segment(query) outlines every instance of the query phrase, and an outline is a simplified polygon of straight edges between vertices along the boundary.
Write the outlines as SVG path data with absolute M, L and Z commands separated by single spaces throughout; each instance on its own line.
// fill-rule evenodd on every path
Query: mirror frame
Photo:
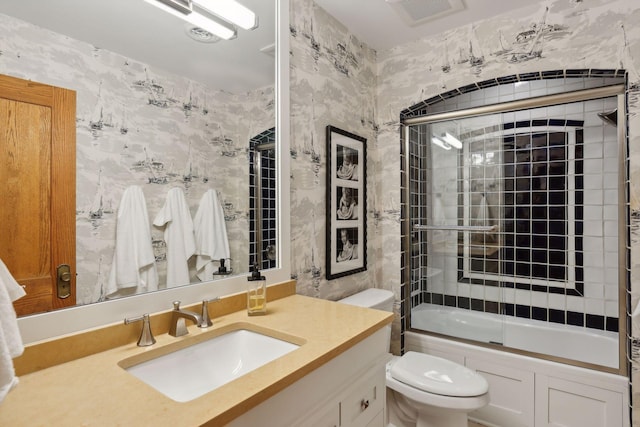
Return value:
M 114 300 L 74 307 L 22 317 L 17 320 L 24 345 L 107 325 L 122 323 L 124 318 L 171 310 L 173 301 L 179 300 L 185 306 L 218 296 L 224 296 L 244 292 L 246 287 L 246 275 L 233 277 L 183 286 Z M 280 283 L 291 279 L 290 256 L 290 190 L 289 179 L 290 175 L 288 158 L 289 146 L 289 0 L 276 0 L 276 79 L 275 83 L 276 105 L 276 122 L 278 198 L 278 249 L 277 268 L 263 272 L 268 284 Z

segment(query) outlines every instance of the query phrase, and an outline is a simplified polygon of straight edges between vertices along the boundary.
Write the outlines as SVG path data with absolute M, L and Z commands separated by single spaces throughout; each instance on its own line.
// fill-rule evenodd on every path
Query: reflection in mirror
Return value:
M 249 261 L 251 265 L 257 264 L 261 270 L 272 268 L 276 267 L 277 222 L 276 199 L 276 191 L 277 187 L 276 172 L 275 128 L 271 128 L 257 135 L 250 140 L 250 245 Z
M 245 274 L 250 262 L 250 221 L 259 221 L 260 209 L 251 214 L 250 179 L 247 166 L 251 157 L 251 139 L 266 129 L 271 129 L 273 142 L 275 119 L 275 1 L 242 0 L 259 18 L 259 28 L 249 31 L 238 29 L 237 38 L 227 41 L 211 37 L 142 0 L 60 0 L 45 2 L 34 0 L 0 0 L 0 35 L 4 41 L 0 59 L 0 73 L 76 91 L 76 178 L 76 304 L 84 305 L 153 290 L 229 277 L 216 272 Z M 141 188 L 147 209 L 157 281 L 146 286 L 125 286 L 118 282 L 114 261 L 118 225 L 117 216 L 126 190 L 133 186 Z M 186 204 L 188 215 L 180 219 L 188 226 L 203 205 L 204 194 L 214 195 L 224 219 L 212 227 L 226 235 L 221 244 L 228 243 L 228 250 L 211 250 L 209 266 L 200 269 L 195 255 L 182 253 L 170 244 L 171 227 L 178 222 L 171 207 L 171 200 Z M 276 201 L 275 188 L 267 190 L 271 198 L 262 204 L 272 208 L 266 224 L 275 226 L 268 240 L 253 243 L 276 248 L 275 213 Z M 172 262 L 189 269 L 176 276 Z M 268 267 L 277 267 L 274 260 Z

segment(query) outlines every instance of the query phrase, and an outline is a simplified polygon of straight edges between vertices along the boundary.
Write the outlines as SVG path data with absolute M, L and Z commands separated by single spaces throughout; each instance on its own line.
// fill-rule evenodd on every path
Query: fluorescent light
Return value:
M 210 19 L 197 12 L 193 11 L 187 14 L 179 12 L 179 11 L 156 0 L 145 0 L 146 2 L 155 6 L 164 11 L 193 25 L 211 33 L 220 38 L 227 40 L 234 38 L 236 35 L 236 31 Z
M 451 146 L 444 141 L 437 137 L 432 137 L 431 141 L 436 145 L 437 145 L 446 150 L 450 150 L 451 148 Z
M 444 136 L 442 138 L 450 145 L 458 149 L 462 149 L 462 142 L 452 135 L 450 133 L 446 132 Z
M 198 6 L 215 15 L 237 26 L 246 30 L 250 30 L 255 28 L 258 26 L 258 22 L 255 13 L 246 7 L 234 0 L 193 0 Z

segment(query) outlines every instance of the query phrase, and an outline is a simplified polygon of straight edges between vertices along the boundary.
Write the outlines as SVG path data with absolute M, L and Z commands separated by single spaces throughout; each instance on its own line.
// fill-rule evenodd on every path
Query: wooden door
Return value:
M 75 92 L 29 81 L 0 75 L 0 257 L 18 282 L 25 288 L 27 295 L 14 303 L 18 315 L 49 311 L 58 308 L 75 305 L 75 117 Z M 70 290 L 59 297 L 57 289 L 57 269 L 60 264 L 68 264 L 70 268 Z

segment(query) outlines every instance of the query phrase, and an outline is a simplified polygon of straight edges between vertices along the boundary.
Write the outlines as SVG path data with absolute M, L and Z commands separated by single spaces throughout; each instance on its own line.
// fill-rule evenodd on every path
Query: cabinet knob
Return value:
M 369 400 L 365 399 L 362 399 L 360 405 L 361 403 L 361 409 L 362 411 L 366 410 L 369 406 L 370 405 Z

